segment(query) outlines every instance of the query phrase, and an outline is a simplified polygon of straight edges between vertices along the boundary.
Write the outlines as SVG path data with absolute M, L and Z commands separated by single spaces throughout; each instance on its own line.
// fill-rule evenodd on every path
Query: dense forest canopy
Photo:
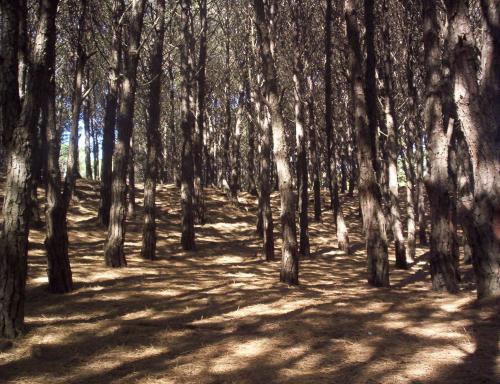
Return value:
M 206 203 L 206 188 L 217 187 L 236 208 L 242 192 L 257 197 L 255 227 L 265 261 L 281 260 L 279 281 L 293 286 L 300 283 L 300 261 L 313 257 L 309 224 L 322 221 L 326 211 L 331 212 L 338 249 L 348 256 L 353 249 L 350 224 L 345 218 L 345 197 L 355 198 L 364 237 L 367 282 L 374 287 L 390 287 L 392 269 L 409 269 L 416 258 L 416 247 L 427 245 L 432 289 L 453 294 L 460 291 L 461 263 L 472 263 L 478 299 L 498 298 L 500 285 L 500 4 L 495 0 L 394 1 L 354 0 L 102 0 L 0 0 L 0 165 L 4 189 L 0 249 L 0 337 L 12 338 L 24 333 L 24 309 L 30 228 L 43 228 L 49 292 L 63 294 L 74 290 L 69 250 L 67 215 L 70 204 L 86 200 L 77 187 L 79 178 L 95 180 L 99 193 L 99 208 L 95 218 L 107 234 L 102 250 L 102 261 L 109 268 L 127 267 L 127 222 L 138 215 L 137 205 L 141 205 L 142 237 L 141 256 L 149 261 L 157 259 L 157 184 L 176 184 L 181 211 L 180 238 L 182 249 L 203 254 L 203 246 L 197 245 L 197 231 L 213 215 Z M 271 195 L 279 191 L 279 236 L 274 227 Z M 137 201 L 138 184 L 144 187 L 144 201 Z M 43 200 L 37 199 L 37 189 L 44 190 Z M 389 261 L 389 248 L 394 250 L 394 263 Z M 279 238 L 282 249 L 274 249 Z

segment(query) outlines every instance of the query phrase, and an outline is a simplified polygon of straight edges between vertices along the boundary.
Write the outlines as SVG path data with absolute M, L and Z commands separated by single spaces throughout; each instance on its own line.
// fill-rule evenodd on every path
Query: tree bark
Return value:
M 110 61 L 110 67 L 108 77 L 108 92 L 106 95 L 103 134 L 101 172 L 100 201 L 98 216 L 100 224 L 107 227 L 109 224 L 109 219 L 111 204 L 112 174 L 112 161 L 114 149 L 116 116 L 117 110 L 120 80 L 119 79 L 121 68 L 121 42 L 122 38 L 121 33 L 122 28 L 119 21 L 122 15 L 122 0 L 113 0 L 112 11 L 113 13 L 111 50 Z
M 161 139 L 159 130 L 160 126 L 161 112 L 160 107 L 162 76 L 163 54 L 163 47 L 165 31 L 165 0 L 156 0 L 154 4 L 154 9 L 155 17 L 160 18 L 154 30 L 152 49 L 149 72 L 151 79 L 149 92 L 148 119 L 146 128 L 147 154 L 145 172 L 144 203 L 144 219 L 141 255 L 144 259 L 154 260 L 156 257 L 156 207 L 155 203 L 156 193 L 156 184 L 158 176 L 158 157 L 161 150 L 160 145 Z
M 370 87 L 375 86 L 374 75 L 374 66 L 367 65 L 366 94 L 363 85 L 362 63 L 363 64 L 358 23 L 356 17 L 355 0 L 345 0 L 345 13 L 347 28 L 351 82 L 351 94 L 354 111 L 354 120 L 357 139 L 359 172 L 359 178 L 358 185 L 366 243 L 368 272 L 368 283 L 374 286 L 389 286 L 389 270 L 387 244 L 385 229 L 385 222 L 381 205 L 381 192 L 377 183 L 376 170 L 374 166 L 376 162 L 375 139 L 375 123 L 369 119 L 376 117 L 375 111 L 367 112 L 375 105 L 374 100 L 366 101 L 376 97 L 376 90 Z M 373 0 L 365 0 L 365 23 L 373 14 Z M 366 26 L 367 30 L 366 39 L 373 38 L 373 25 L 371 20 Z M 367 57 L 368 62 L 375 62 L 375 57 Z M 374 55 L 374 51 L 367 50 L 369 55 Z M 368 45 L 374 43 L 366 41 Z
M 425 56 L 424 61 L 426 70 L 425 81 L 426 94 L 425 99 L 424 121 L 429 137 L 428 149 L 429 163 L 429 177 L 426 184 L 430 202 L 431 212 L 431 232 L 430 263 L 432 286 L 434 290 L 441 290 L 446 289 L 451 293 L 458 293 L 458 287 L 451 246 L 452 237 L 448 224 L 449 210 L 448 171 L 448 144 L 443 119 L 442 97 L 441 90 L 443 79 L 439 41 L 440 26 L 437 16 L 437 5 L 433 2 L 425 2 L 423 10 L 424 24 L 424 44 Z
M 91 97 L 89 93 L 83 101 L 83 117 L 85 140 L 85 176 L 89 179 L 93 179 L 92 165 L 91 160 L 91 129 L 90 124 L 92 111 L 91 110 Z M 87 92 L 90 85 L 89 76 L 89 70 L 87 67 L 86 80 L 86 90 Z
M 451 44 L 451 51 L 453 94 L 463 132 L 469 150 L 474 184 L 473 199 L 465 208 L 466 230 L 473 254 L 473 264 L 476 277 L 478 299 L 500 296 L 500 152 L 499 117 L 498 106 L 493 102 L 500 100 L 500 71 L 497 67 L 500 59 L 500 10 L 496 2 L 483 0 L 481 3 L 483 12 L 484 29 L 487 34 L 482 54 L 484 74 L 480 86 L 476 61 L 476 49 L 472 32 L 472 26 L 468 14 L 468 2 L 463 0 L 450 0 L 446 2 L 449 24 L 449 40 Z
M 181 243 L 184 250 L 195 250 L 194 207 L 193 208 L 194 192 L 194 164 L 192 152 L 192 134 L 195 122 L 195 116 L 193 111 L 194 99 L 192 94 L 193 76 L 193 59 L 194 41 L 191 28 L 192 24 L 191 0 L 181 0 L 181 14 L 184 43 L 181 47 L 181 67 L 182 85 L 181 112 L 181 123 L 183 135 L 182 154 L 181 185 L 182 229 Z
M 279 100 L 279 87 L 274 56 L 275 36 L 270 27 L 270 20 L 274 20 L 277 5 L 276 1 L 270 4 L 268 17 L 266 14 L 263 0 L 254 0 L 254 8 L 258 35 L 259 51 L 261 57 L 264 80 L 264 90 L 266 102 L 271 116 L 273 139 L 273 149 L 277 167 L 279 188 L 281 199 L 281 219 L 283 243 L 282 248 L 282 257 L 280 277 L 280 281 L 296 286 L 299 282 L 299 260 L 297 250 L 295 214 L 295 199 L 293 190 L 292 175 L 289 157 L 289 150 L 285 135 L 285 129 L 281 107 Z
M 314 206 L 314 218 L 317 222 L 321 221 L 321 185 L 320 174 L 321 162 L 319 154 L 320 152 L 317 147 L 318 146 L 317 133 L 317 127 L 315 111 L 314 94 L 314 87 L 311 75 L 307 76 L 308 92 L 308 112 L 309 134 L 309 148 L 313 182 Z
M 127 187 L 126 183 L 130 146 L 130 139 L 132 134 L 134 113 L 137 70 L 145 4 L 145 0 L 133 0 L 128 18 L 128 38 L 125 58 L 117 124 L 118 128 L 118 138 L 113 156 L 114 167 L 113 171 L 112 200 L 107 238 L 104 249 L 106 265 L 112 267 L 123 267 L 127 265 L 124 252 Z

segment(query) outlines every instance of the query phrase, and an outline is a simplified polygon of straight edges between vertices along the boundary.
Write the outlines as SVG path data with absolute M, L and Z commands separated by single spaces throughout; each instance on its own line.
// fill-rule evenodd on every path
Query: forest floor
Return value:
M 69 220 L 70 251 L 75 291 L 66 295 L 48 294 L 42 230 L 31 231 L 26 310 L 28 333 L 0 355 L 0 383 L 56 383 L 73 384 L 106 383 L 397 383 L 497 383 L 500 376 L 499 337 L 500 329 L 499 302 L 477 305 L 470 270 L 467 266 L 461 292 L 455 296 L 431 291 L 427 263 L 427 248 L 419 247 L 417 261 L 406 271 L 391 269 L 391 289 L 372 288 L 366 284 L 364 243 L 361 237 L 359 220 L 352 200 L 345 201 L 353 254 L 349 257 L 337 250 L 331 214 L 328 210 L 323 212 L 323 222 L 310 224 L 312 259 L 301 260 L 299 288 L 279 284 L 280 242 L 276 243 L 277 262 L 266 262 L 261 259 L 259 238 L 254 234 L 256 198 L 241 193 L 239 208 L 232 205 L 219 190 L 206 189 L 207 224 L 197 227 L 197 252 L 184 252 L 179 248 L 180 232 L 179 192 L 172 185 L 158 186 L 158 261 L 145 261 L 140 258 L 142 210 L 140 206 L 127 228 L 126 251 L 129 267 L 111 270 L 103 264 L 103 246 L 106 230 L 98 226 L 95 218 L 98 205 L 98 183 L 80 180 L 78 184 L 80 202 L 72 204 Z M 279 198 L 274 194 L 276 238 L 279 238 L 278 212 Z M 395 262 L 391 248 L 391 267 Z M 139 189 L 138 202 L 143 197 Z

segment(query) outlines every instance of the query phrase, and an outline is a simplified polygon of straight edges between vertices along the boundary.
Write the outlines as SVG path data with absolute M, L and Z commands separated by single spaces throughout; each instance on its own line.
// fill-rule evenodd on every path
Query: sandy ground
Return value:
M 178 191 L 172 186 L 159 186 L 158 239 L 158 261 L 151 262 L 140 259 L 142 211 L 140 207 L 128 227 L 126 250 L 129 268 L 110 270 L 103 265 L 103 244 L 105 229 L 98 227 L 95 218 L 98 200 L 98 184 L 78 181 L 80 202 L 72 204 L 70 219 L 70 254 L 76 289 L 73 293 L 61 296 L 47 293 L 42 231 L 32 230 L 26 310 L 27 336 L 14 341 L 13 347 L 0 354 L 0 383 L 15 383 L 296 383 L 498 383 L 500 376 L 499 339 L 500 323 L 499 302 L 477 305 L 470 270 L 466 270 L 461 292 L 456 297 L 431 291 L 426 260 L 427 248 L 419 248 L 417 260 L 408 271 L 391 270 L 391 289 L 370 288 L 365 282 L 365 254 L 360 232 L 360 221 L 352 207 L 346 212 L 354 254 L 348 257 L 337 250 L 331 215 L 324 211 L 323 223 L 311 223 L 310 231 L 313 259 L 301 260 L 300 287 L 289 287 L 278 282 L 279 260 L 267 264 L 260 257 L 260 241 L 254 232 L 255 199 L 242 193 L 240 208 L 233 207 L 219 190 L 207 189 L 208 223 L 197 227 L 197 252 L 185 253 L 180 248 Z M 278 205 L 278 197 L 274 195 L 274 207 Z M 275 254 L 281 255 L 277 241 Z M 391 266 L 395 262 L 391 251 Z

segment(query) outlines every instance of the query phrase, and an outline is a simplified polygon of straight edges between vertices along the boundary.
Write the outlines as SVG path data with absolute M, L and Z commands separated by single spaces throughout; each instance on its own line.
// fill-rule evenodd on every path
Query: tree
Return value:
M 161 141 L 159 130 L 161 114 L 160 105 L 162 76 L 163 54 L 163 46 L 165 31 L 165 0 L 155 0 L 154 8 L 155 16 L 158 20 L 154 30 L 150 62 L 150 67 L 149 74 L 151 78 L 149 93 L 148 118 L 146 131 L 147 153 L 145 172 L 144 203 L 144 217 L 143 234 L 141 254 L 143 258 L 152 260 L 155 259 L 156 247 L 156 206 L 155 202 L 156 196 L 156 184 L 158 176 L 158 157 L 161 151 L 160 145 Z
M 363 60 L 361 49 L 358 22 L 356 18 L 355 0 L 345 0 L 345 14 L 347 29 L 347 36 L 349 48 L 349 60 L 351 83 L 351 95 L 354 112 L 356 138 L 358 149 L 359 179 L 359 195 L 362 212 L 366 244 L 368 271 L 368 283 L 374 286 L 389 286 L 389 271 L 385 222 L 381 206 L 381 193 L 377 183 L 376 171 L 374 165 L 376 161 L 375 142 L 374 138 L 375 132 L 375 124 L 370 120 L 376 118 L 375 111 L 367 112 L 375 106 L 375 76 L 374 58 L 373 37 L 373 0 L 365 0 L 365 16 L 367 48 L 366 79 L 366 91 L 363 85 L 363 76 L 362 72 Z
M 289 284 L 295 285 L 299 283 L 299 260 L 297 250 L 295 213 L 295 201 L 293 190 L 292 175 L 289 157 L 289 148 L 286 141 L 282 110 L 279 100 L 279 85 L 276 70 L 274 55 L 272 48 L 275 44 L 275 35 L 271 23 L 275 16 L 277 2 L 273 1 L 269 5 L 267 11 L 262 0 L 254 0 L 255 19 L 258 36 L 259 51 L 262 62 L 262 69 L 264 80 L 264 89 L 265 99 L 271 118 L 273 138 L 273 151 L 277 167 L 279 188 L 281 199 L 281 215 L 282 235 L 283 239 L 280 280 Z
M 183 136 L 182 151 L 181 184 L 182 228 L 181 244 L 184 250 L 195 250 L 195 244 L 194 213 L 193 210 L 194 188 L 194 168 L 192 150 L 192 134 L 195 122 L 194 105 L 194 101 L 192 87 L 194 79 L 193 74 L 193 61 L 194 41 L 192 31 L 192 21 L 191 0 L 181 0 L 181 18 L 184 41 L 180 47 L 181 59 L 182 92 L 181 103 L 181 122 Z
M 132 134 L 136 87 L 137 83 L 137 70 L 145 4 L 145 0 L 133 0 L 128 11 L 128 18 L 127 43 L 124 64 L 117 125 L 118 137 L 113 156 L 114 161 L 111 211 L 107 237 L 104 250 L 106 265 L 112 267 L 123 267 L 127 265 L 124 252 L 126 208 L 126 200 L 127 192 L 126 179 L 128 167 L 130 147 L 130 139 Z

